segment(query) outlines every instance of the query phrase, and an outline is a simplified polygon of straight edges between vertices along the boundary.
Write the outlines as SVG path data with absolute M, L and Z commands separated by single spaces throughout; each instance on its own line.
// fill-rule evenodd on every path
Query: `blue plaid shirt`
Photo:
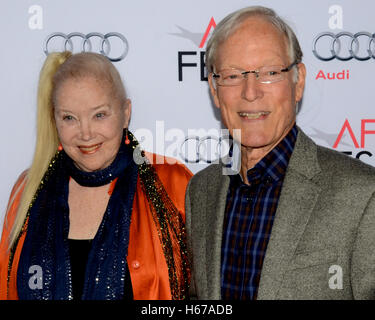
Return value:
M 244 184 L 239 174 L 230 176 L 230 185 L 228 190 L 223 230 L 221 278 L 221 287 L 222 299 L 256 300 L 262 267 L 277 207 L 282 186 L 290 157 L 293 151 L 298 131 L 295 124 L 286 137 L 251 169 L 247 171 L 249 185 Z

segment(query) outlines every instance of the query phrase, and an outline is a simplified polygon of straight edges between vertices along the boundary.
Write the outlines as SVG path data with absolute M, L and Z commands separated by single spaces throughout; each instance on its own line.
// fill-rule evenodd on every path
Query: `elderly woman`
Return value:
M 171 161 L 166 159 L 164 164 L 154 164 L 154 156 L 134 151 L 139 150 L 137 140 L 127 129 L 131 112 L 131 102 L 127 98 L 119 73 L 106 57 L 92 53 L 73 54 L 66 52 L 49 54 L 41 72 L 38 93 L 37 140 L 34 158 L 30 169 L 22 174 L 13 189 L 7 211 L 0 247 L 0 299 L 115 299 L 182 299 L 186 296 L 189 274 L 185 243 L 184 214 L 184 193 L 191 174 L 187 168 L 177 163 L 170 166 Z

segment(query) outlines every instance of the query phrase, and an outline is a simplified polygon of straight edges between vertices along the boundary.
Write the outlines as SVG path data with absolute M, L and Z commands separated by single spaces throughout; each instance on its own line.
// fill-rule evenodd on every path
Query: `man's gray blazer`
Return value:
M 262 269 L 257 299 L 375 299 L 375 168 L 369 166 L 340 153 L 318 146 L 299 129 L 296 144 L 290 160 L 284 181 Z M 191 297 L 201 299 L 221 299 L 221 253 L 224 213 L 230 177 L 222 174 L 222 166 L 218 164 L 210 166 L 196 174 L 190 181 L 186 196 L 186 224 L 189 249 L 192 261 Z

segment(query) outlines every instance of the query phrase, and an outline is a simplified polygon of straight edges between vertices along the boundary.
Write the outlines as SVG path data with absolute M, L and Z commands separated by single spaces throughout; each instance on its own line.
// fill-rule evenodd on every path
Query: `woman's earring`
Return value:
M 58 151 L 62 151 L 63 149 L 63 147 L 61 143 L 60 143 L 58 147 Z
M 128 130 L 129 129 L 125 128 L 126 132 L 125 140 L 125 144 L 128 145 L 130 144 L 130 141 L 128 137 Z

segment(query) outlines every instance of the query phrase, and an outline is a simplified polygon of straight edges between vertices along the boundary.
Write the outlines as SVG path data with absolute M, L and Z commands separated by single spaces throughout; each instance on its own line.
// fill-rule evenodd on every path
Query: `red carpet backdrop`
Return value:
M 355 1 L 298 0 L 228 1 L 206 0 L 177 1 L 171 0 L 149 1 L 102 0 L 59 1 L 37 0 L 5 0 L 0 3 L 1 15 L 0 26 L 2 30 L 0 85 L 1 89 L 0 164 L 0 217 L 2 222 L 11 188 L 20 173 L 30 165 L 35 141 L 36 92 L 39 72 L 47 53 L 68 49 L 74 52 L 89 51 L 102 53 L 112 60 L 122 76 L 133 106 L 130 128 L 147 150 L 172 156 L 187 164 L 194 173 L 201 170 L 222 151 L 220 140 L 220 115 L 210 99 L 204 62 L 205 47 L 212 31 L 220 20 L 230 12 L 249 5 L 261 5 L 273 8 L 293 26 L 301 45 L 307 70 L 307 81 L 303 100 L 299 108 L 298 125 L 317 143 L 357 158 L 371 165 L 375 165 L 375 116 L 374 99 L 371 92 L 375 90 L 374 78 L 375 52 L 375 26 L 373 17 L 369 13 L 375 9 L 375 3 L 369 0 Z

